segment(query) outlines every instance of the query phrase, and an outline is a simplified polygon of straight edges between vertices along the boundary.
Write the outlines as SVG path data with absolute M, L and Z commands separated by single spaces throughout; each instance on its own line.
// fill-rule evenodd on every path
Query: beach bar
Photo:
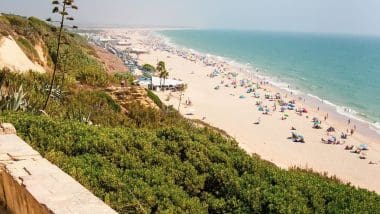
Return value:
M 156 91 L 160 89 L 169 90 L 179 90 L 183 88 L 185 84 L 183 81 L 175 79 L 165 79 L 153 76 L 150 78 L 141 78 L 139 81 L 139 85 L 142 86 L 146 86 L 150 89 L 152 90 L 156 90 Z

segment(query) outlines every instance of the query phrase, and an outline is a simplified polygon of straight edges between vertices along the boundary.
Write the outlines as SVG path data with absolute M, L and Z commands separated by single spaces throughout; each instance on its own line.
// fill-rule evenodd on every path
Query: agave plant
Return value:
M 15 111 L 20 111 L 18 110 L 24 111 L 27 109 L 28 105 L 28 103 L 26 99 L 25 98 L 26 94 L 23 90 L 22 84 L 17 91 L 12 93 L 4 93 L 1 89 L 0 92 L 0 110 L 2 111 L 6 110 Z
M 51 98 L 52 98 L 56 100 L 60 100 L 64 98 L 65 92 L 62 90 L 61 89 L 58 85 L 57 87 L 53 88 L 52 87 L 51 96 L 50 94 Z M 49 91 L 49 86 L 45 86 L 45 90 L 48 91 Z

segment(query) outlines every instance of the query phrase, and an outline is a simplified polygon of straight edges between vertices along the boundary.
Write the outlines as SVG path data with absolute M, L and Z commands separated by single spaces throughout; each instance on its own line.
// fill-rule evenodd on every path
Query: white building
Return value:
M 174 79 L 165 79 L 153 76 L 151 79 L 151 80 L 144 79 L 139 81 L 139 85 L 143 86 L 147 86 L 152 89 L 154 90 L 158 90 L 161 86 L 161 88 L 169 89 L 177 89 L 182 88 L 185 84 L 183 81 Z

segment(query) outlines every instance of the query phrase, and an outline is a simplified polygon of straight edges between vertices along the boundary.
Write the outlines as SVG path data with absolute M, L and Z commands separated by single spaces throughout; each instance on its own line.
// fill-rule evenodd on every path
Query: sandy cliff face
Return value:
M 13 71 L 20 72 L 25 72 L 31 70 L 39 72 L 45 72 L 45 70 L 42 66 L 37 63 L 31 61 L 23 51 L 17 44 L 15 40 L 10 36 L 6 37 L 4 37 L 0 38 L 0 69 L 7 67 Z

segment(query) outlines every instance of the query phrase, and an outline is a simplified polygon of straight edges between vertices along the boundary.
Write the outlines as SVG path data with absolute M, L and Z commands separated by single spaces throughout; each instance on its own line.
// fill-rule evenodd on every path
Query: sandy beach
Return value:
M 149 49 L 149 54 L 140 54 L 138 61 L 142 64 L 148 63 L 154 65 L 159 61 L 165 61 L 169 74 L 169 78 L 175 78 L 183 80 L 188 86 L 182 97 L 180 112 L 188 118 L 202 120 L 213 126 L 223 129 L 237 140 L 242 148 L 249 153 L 255 153 L 283 168 L 295 167 L 310 168 L 317 172 L 325 173 L 336 176 L 345 182 L 380 193 L 380 138 L 365 125 L 354 120 L 349 121 L 345 116 L 337 114 L 334 109 L 319 101 L 305 96 L 300 97 L 285 90 L 276 87 L 270 84 L 259 84 L 264 81 L 253 75 L 247 75 L 238 72 L 237 68 L 230 67 L 220 74 L 210 77 L 216 67 L 205 65 L 203 61 L 191 60 L 168 51 L 146 45 L 145 48 Z M 180 92 L 155 92 L 166 104 L 178 108 Z M 294 100 L 296 109 L 307 109 L 307 113 L 300 114 L 293 110 L 280 111 L 281 107 L 277 104 L 280 100 L 274 98 L 277 93 L 286 102 Z M 132 43 L 141 46 L 146 39 L 146 33 L 142 34 L 134 31 L 128 34 L 131 38 Z M 294 142 L 290 138 L 293 132 L 303 136 L 305 143 Z M 312 120 L 316 116 L 321 122 L 321 129 L 314 129 Z M 259 85 L 260 89 L 255 88 L 255 92 L 247 93 L 247 89 L 252 88 L 252 82 Z M 363 150 L 358 153 L 353 152 L 363 144 L 368 145 L 368 150 Z M 341 132 L 349 134 L 347 139 L 341 139 Z M 335 143 L 327 143 L 333 136 L 337 139 Z M 325 130 L 330 127 L 335 127 L 335 132 L 329 132 Z M 235 77 L 230 75 L 233 71 L 240 74 Z M 191 100 L 191 105 L 186 105 L 186 100 Z M 344 148 L 354 145 L 352 149 L 348 150 Z M 273 97 L 264 98 L 266 94 Z M 231 83 L 236 81 L 236 87 Z M 354 135 L 349 133 L 354 129 Z M 322 138 L 327 141 L 322 143 Z M 263 114 L 266 110 L 269 114 Z M 296 130 L 291 130 L 292 126 Z

